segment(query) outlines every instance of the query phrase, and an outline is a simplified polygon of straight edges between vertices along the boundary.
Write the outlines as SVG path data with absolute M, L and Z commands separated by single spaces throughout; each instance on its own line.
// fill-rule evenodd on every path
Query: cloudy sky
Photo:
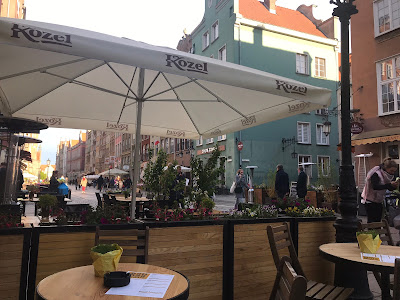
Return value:
M 140 0 L 117 0 L 113 1 L 105 0 L 25 0 L 27 11 L 27 19 L 63 25 L 96 31 L 120 37 L 124 37 L 156 45 L 165 46 L 175 48 L 185 29 L 190 33 L 199 23 L 203 17 L 206 0 L 154 0 L 150 1 Z M 79 130 L 48 129 L 41 133 L 42 145 L 42 164 L 49 158 L 54 165 L 57 144 L 62 140 L 69 139 L 78 139 Z M 329 0 L 278 0 L 276 5 L 294 9 L 303 4 L 319 4 L 314 10 L 315 17 L 324 20 L 330 17 L 334 6 L 329 4 Z

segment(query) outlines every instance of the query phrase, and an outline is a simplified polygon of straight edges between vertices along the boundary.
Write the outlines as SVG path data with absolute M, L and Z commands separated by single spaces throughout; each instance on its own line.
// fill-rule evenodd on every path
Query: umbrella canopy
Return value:
M 115 168 L 108 170 L 98 174 L 98 176 L 102 175 L 105 176 L 112 175 L 110 176 L 121 175 L 125 175 L 129 174 L 128 172 Z
M 252 127 L 267 122 L 326 107 L 330 105 L 331 91 L 249 68 L 175 50 L 70 27 L 16 19 L 0 18 L 0 109 L 3 116 L 21 117 L 44 123 L 52 127 L 93 129 L 94 130 L 136 133 L 135 143 L 140 144 L 140 134 L 190 139 L 195 139 L 201 135 L 205 138 Z M 139 147 L 135 147 L 133 187 L 135 190 L 139 173 Z M 133 193 L 132 210 L 135 209 L 135 193 Z
M 181 169 L 182 173 L 186 173 L 191 171 L 191 168 L 183 166 L 181 166 Z M 164 170 L 167 170 L 168 166 L 166 166 L 165 168 L 164 166 Z M 175 166 L 174 169 L 177 169 L 177 166 Z

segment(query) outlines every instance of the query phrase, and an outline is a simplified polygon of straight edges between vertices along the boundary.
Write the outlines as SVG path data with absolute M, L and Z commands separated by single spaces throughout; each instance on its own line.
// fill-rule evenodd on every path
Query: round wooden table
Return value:
M 320 255 L 329 261 L 340 264 L 345 264 L 351 268 L 352 266 L 356 267 L 360 267 L 370 271 L 376 271 L 381 273 L 381 279 L 382 299 L 391 299 L 390 294 L 390 281 L 389 274 L 394 273 L 394 263 L 389 263 L 372 260 L 365 260 L 361 258 L 361 253 L 357 243 L 331 243 L 322 245 L 319 247 Z M 400 247 L 384 245 L 381 245 L 377 253 L 378 254 L 396 256 L 400 256 Z
M 125 263 L 121 263 L 117 266 L 119 271 L 129 271 L 150 273 L 167 274 L 175 275 L 168 289 L 163 298 L 136 297 L 130 296 L 104 295 L 109 289 L 103 285 L 104 281 L 103 277 L 95 277 L 94 273 L 94 269 L 92 265 L 79 267 L 62 271 L 49 276 L 40 281 L 36 289 L 38 299 L 45 299 L 49 300 L 56 299 L 99 299 L 103 300 L 108 299 L 123 299 L 142 300 L 177 299 L 175 300 L 187 299 L 189 295 L 189 280 L 181 274 L 172 270 L 161 267 L 145 264 Z

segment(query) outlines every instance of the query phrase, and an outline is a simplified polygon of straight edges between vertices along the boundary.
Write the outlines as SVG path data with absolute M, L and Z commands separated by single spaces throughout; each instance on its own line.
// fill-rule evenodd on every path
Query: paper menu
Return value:
M 130 284 L 123 287 L 111 288 L 105 293 L 108 295 L 116 295 L 133 296 L 142 297 L 163 298 L 171 283 L 173 279 L 174 275 L 164 274 L 150 273 L 128 272 L 132 274 L 131 275 Z
M 392 263 L 394 264 L 396 258 L 400 258 L 400 256 L 394 256 L 377 254 L 363 253 L 361 253 L 361 259 L 364 260 L 369 260 L 383 262 L 388 263 Z

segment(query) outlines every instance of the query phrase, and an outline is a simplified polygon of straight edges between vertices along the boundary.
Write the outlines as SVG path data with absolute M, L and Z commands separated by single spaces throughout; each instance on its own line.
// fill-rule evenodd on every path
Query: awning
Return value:
M 360 145 L 378 143 L 383 143 L 396 141 L 400 141 L 400 127 L 395 127 L 397 128 L 390 128 L 386 129 L 378 130 L 363 132 L 359 134 L 352 137 L 352 145 Z

